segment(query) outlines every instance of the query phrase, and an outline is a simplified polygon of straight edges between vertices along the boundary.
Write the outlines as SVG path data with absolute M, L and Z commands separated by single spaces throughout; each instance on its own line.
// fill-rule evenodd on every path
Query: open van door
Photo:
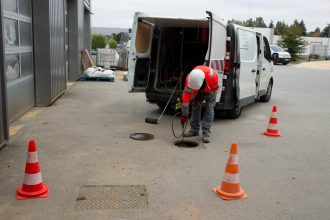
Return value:
M 205 60 L 206 60 L 206 65 L 207 65 L 213 69 L 218 73 L 219 81 L 219 86 L 220 88 L 217 93 L 216 100 L 218 102 L 220 101 L 222 89 L 222 84 L 224 75 L 224 60 L 226 52 L 226 40 L 227 38 L 226 25 L 223 21 L 212 14 L 212 12 L 207 11 L 206 13 L 208 14 L 209 18 L 209 44 L 208 49 Z
M 141 12 L 136 12 L 134 16 L 133 26 L 132 29 L 130 47 L 128 65 L 128 86 L 129 92 L 144 92 L 147 86 L 149 78 L 151 53 L 151 48 L 153 36 L 154 25 L 151 23 L 144 20 L 143 21 L 143 17 L 149 17 Z

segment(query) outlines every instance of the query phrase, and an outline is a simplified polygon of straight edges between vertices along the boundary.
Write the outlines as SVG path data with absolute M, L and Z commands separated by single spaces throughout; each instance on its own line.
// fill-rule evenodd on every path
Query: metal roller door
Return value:
M 4 51 L 3 45 L 4 44 L 0 43 L 0 92 L 0 149 L 5 144 L 8 139 L 8 132 L 7 113 L 6 92 L 6 87 L 5 80 L 6 82 L 6 77 L 4 73 L 4 58 L 3 60 L 4 55 L 3 51 Z M 0 42 L 3 42 L 3 37 L 2 28 L 0 28 Z M 2 17 L 2 5 L 0 5 L 0 17 Z M 3 20 L 0 20 L 0 27 L 2 27 L 2 24 Z
M 11 122 L 35 105 L 35 96 L 33 58 L 33 46 L 32 23 L 32 9 L 31 0 L 2 0 L 3 16 L 4 45 L 5 49 L 4 64 L 4 69 L 7 80 L 7 89 L 8 111 L 9 122 Z

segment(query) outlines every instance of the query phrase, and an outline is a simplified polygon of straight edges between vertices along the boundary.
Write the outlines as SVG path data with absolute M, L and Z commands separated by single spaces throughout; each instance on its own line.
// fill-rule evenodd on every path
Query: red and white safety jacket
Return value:
M 182 96 L 182 108 L 183 106 L 182 113 L 184 115 L 188 115 L 189 113 L 189 105 L 190 101 L 194 99 L 197 95 L 199 93 L 205 94 L 210 93 L 214 93 L 215 96 L 219 88 L 218 77 L 218 73 L 217 75 L 216 71 L 209 67 L 200 65 L 194 68 L 194 69 L 198 69 L 203 71 L 205 75 L 206 85 L 203 89 L 199 90 L 196 90 L 188 87 L 189 74 L 186 78 L 185 88 L 183 93 Z

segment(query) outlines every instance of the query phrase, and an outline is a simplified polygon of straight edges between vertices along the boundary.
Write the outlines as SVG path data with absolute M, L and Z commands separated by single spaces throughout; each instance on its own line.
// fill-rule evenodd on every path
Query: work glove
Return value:
M 186 124 L 188 120 L 188 116 L 184 115 L 183 114 L 180 118 L 181 124 L 182 125 Z

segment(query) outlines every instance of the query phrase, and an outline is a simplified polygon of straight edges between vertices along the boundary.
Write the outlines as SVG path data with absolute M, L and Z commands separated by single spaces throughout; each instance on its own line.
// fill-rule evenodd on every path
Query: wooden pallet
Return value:
M 115 80 L 115 78 L 113 77 L 92 77 L 84 76 L 79 80 L 84 81 L 105 81 L 114 82 Z

